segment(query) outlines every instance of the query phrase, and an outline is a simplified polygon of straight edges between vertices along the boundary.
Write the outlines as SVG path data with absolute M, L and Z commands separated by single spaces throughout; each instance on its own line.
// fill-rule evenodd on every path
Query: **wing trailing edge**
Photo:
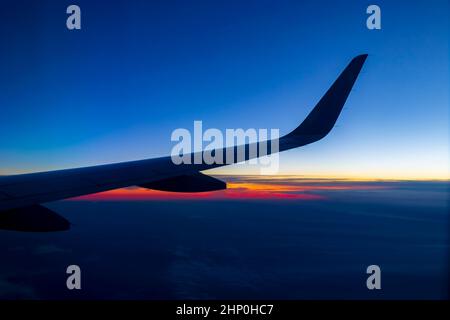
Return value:
M 40 205 L 32 205 L 30 206 L 12 209 L 6 211 L 0 212 L 0 229 L 13 231 L 34 232 L 44 232 L 65 231 L 70 229 L 70 222 L 60 215 L 45 207 Z

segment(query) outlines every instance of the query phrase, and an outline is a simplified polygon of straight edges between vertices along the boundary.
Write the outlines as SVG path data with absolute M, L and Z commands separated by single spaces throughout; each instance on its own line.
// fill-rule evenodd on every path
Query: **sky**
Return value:
M 2 111 L 0 133 L 0 174 L 12 174 L 100 164 L 169 155 L 174 143 L 170 139 L 172 131 L 178 128 L 192 129 L 194 120 L 202 120 L 204 128 L 279 128 L 281 134 L 289 132 L 300 123 L 351 59 L 362 52 L 370 54 L 334 130 L 322 141 L 280 155 L 280 174 L 368 179 L 449 179 L 448 125 L 449 117 L 449 25 L 449 1 L 376 1 L 381 9 L 381 30 L 368 30 L 366 9 L 371 3 L 364 1 L 216 1 L 2 1 L 0 5 L 0 105 Z M 69 31 L 66 27 L 66 7 L 74 3 L 81 7 L 81 30 Z M 214 170 L 213 174 L 254 174 L 256 168 L 236 165 Z

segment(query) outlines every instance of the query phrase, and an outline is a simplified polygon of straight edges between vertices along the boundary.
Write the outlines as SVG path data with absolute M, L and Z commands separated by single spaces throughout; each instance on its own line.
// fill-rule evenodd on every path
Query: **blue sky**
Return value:
M 448 156 L 449 84 L 448 46 L 449 32 L 449 1 L 377 1 L 382 13 L 382 30 L 371 31 L 366 28 L 366 8 L 371 3 L 363 1 L 227 1 L 76 1 L 2 2 L 0 13 L 0 73 L 2 120 L 0 128 L 0 175 L 113 162 L 167 155 L 174 144 L 169 137 L 175 128 L 193 128 L 193 120 L 202 120 L 205 128 L 280 128 L 280 133 L 286 133 L 298 125 L 354 55 L 368 53 L 369 57 L 335 129 L 322 141 L 281 155 L 281 173 L 336 177 L 399 178 L 449 178 Z M 77 3 L 82 11 L 82 29 L 77 31 L 66 30 L 66 6 Z M 217 172 L 251 173 L 253 169 L 232 167 Z

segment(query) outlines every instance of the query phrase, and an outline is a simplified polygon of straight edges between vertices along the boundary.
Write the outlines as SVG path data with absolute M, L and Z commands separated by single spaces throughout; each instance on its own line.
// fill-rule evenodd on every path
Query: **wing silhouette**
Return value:
M 203 175 L 200 171 L 228 164 L 210 164 L 204 163 L 175 165 L 170 156 L 166 157 L 87 167 L 7 176 L 0 177 L 0 229 L 28 231 L 48 231 L 67 230 L 70 225 L 65 219 L 41 205 L 43 203 L 135 185 L 153 189 L 180 192 L 197 192 L 215 190 L 226 188 L 226 184 L 219 180 Z M 322 139 L 331 131 L 345 103 L 367 57 L 367 53 L 354 58 L 343 71 L 305 119 L 296 129 L 279 139 L 279 152 L 306 145 Z M 240 147 L 245 148 L 245 160 L 272 153 L 269 147 L 265 154 L 259 154 L 259 143 L 255 143 L 258 151 L 253 155 L 248 151 L 252 148 L 252 144 L 230 147 L 235 151 Z M 228 149 L 218 149 L 214 151 L 226 153 Z M 240 161 L 235 156 L 233 163 Z M 189 156 L 194 158 L 195 154 Z M 266 143 L 270 146 L 270 141 Z

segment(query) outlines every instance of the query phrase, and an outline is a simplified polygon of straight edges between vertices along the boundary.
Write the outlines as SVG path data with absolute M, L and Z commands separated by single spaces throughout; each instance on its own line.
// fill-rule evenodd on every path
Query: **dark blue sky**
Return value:
M 376 1 L 382 11 L 382 30 L 372 32 L 366 28 L 366 8 L 371 3 L 363 1 L 226 1 L 2 1 L 0 11 L 0 102 L 2 113 L 0 132 L 0 174 L 5 174 L 129 160 L 169 154 L 174 143 L 170 141 L 170 133 L 177 128 L 192 128 L 194 120 L 203 120 L 204 127 L 227 128 L 279 128 L 282 134 L 297 126 L 353 56 L 368 52 L 369 58 L 334 131 L 322 142 L 281 155 L 281 173 L 333 176 L 384 178 L 449 178 L 448 168 L 449 1 Z M 66 30 L 66 6 L 78 3 L 82 12 L 82 28 L 79 32 Z

